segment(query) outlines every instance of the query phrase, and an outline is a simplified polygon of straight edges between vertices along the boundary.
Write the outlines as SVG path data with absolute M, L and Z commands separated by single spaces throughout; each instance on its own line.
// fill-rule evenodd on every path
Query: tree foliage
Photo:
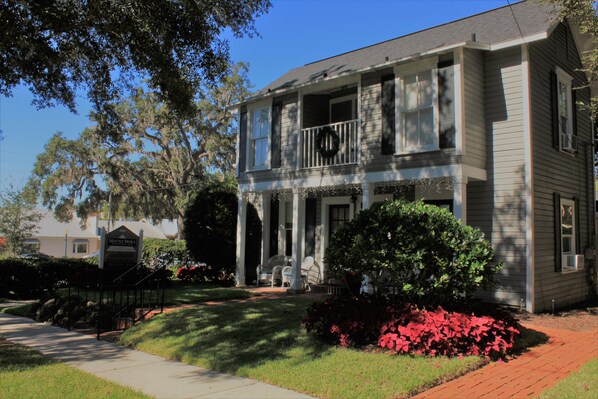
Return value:
M 0 235 L 4 236 L 9 252 L 14 255 L 21 254 L 24 249 L 24 241 L 37 232 L 38 228 L 38 224 L 42 217 L 42 214 L 36 210 L 36 204 L 34 196 L 24 190 L 18 191 L 13 188 L 9 188 L 0 194 Z
M 133 96 L 119 100 L 114 108 L 118 116 L 120 134 L 118 140 L 107 141 L 98 125 L 85 129 L 77 139 L 71 140 L 58 133 L 46 144 L 44 152 L 39 155 L 29 184 L 40 193 L 43 205 L 55 210 L 60 221 L 70 217 L 75 209 L 81 217 L 101 208 L 101 204 L 111 198 L 114 212 L 135 217 L 178 218 L 180 227 L 190 193 L 199 185 L 213 179 L 215 175 L 225 176 L 232 173 L 235 159 L 236 123 L 230 106 L 247 95 L 250 86 L 247 77 L 247 66 L 241 64 L 233 67 L 233 73 L 222 80 L 220 84 L 209 90 L 197 105 L 198 113 L 192 118 L 181 118 L 154 93 L 137 88 Z
M 105 129 L 117 126 L 117 118 L 112 105 L 119 95 L 132 87 L 139 78 L 146 80 L 160 102 L 168 104 L 176 114 L 189 116 L 195 112 L 195 100 L 201 86 L 209 85 L 229 72 L 229 47 L 222 33 L 230 32 L 237 37 L 255 35 L 254 20 L 270 8 L 270 0 L 88 0 L 35 1 L 5 0 L 0 3 L 0 95 L 10 95 L 16 85 L 23 83 L 29 87 L 35 98 L 34 103 L 40 108 L 60 103 L 75 111 L 76 93 L 78 89 L 84 89 L 98 114 L 104 133 L 110 132 L 114 138 L 117 131 Z
M 236 266 L 236 233 L 238 206 L 238 200 L 234 189 L 219 184 L 207 186 L 197 192 L 195 198 L 189 205 L 184 218 L 184 236 L 187 243 L 187 248 L 196 260 L 204 262 L 215 270 L 223 270 L 228 273 L 234 273 Z M 260 262 L 261 236 L 261 222 L 255 208 L 248 203 L 247 210 L 246 241 L 246 255 L 245 259 L 247 284 L 254 279 L 256 267 Z
M 448 210 L 418 202 L 395 201 L 377 204 L 360 212 L 356 218 L 340 227 L 332 237 L 325 255 L 330 274 L 340 277 L 347 273 L 357 273 L 369 276 L 378 293 L 395 292 L 400 300 L 421 305 L 436 305 L 454 302 L 469 297 L 479 288 L 489 288 L 493 284 L 495 273 L 501 267 L 493 262 L 493 251 L 491 245 L 480 231 L 470 226 L 463 226 Z
M 594 0 L 541 0 L 556 5 L 558 10 L 560 19 L 571 21 L 579 28 L 579 32 L 591 40 L 592 44 L 591 48 L 582 52 L 581 56 L 584 64 L 583 70 L 588 76 L 588 83 L 586 86 L 594 87 L 595 91 L 598 87 L 598 3 Z M 598 122 L 598 99 L 594 95 L 591 99 L 590 104 L 581 104 L 590 108 L 594 122 Z M 595 136 L 598 134 L 595 129 Z

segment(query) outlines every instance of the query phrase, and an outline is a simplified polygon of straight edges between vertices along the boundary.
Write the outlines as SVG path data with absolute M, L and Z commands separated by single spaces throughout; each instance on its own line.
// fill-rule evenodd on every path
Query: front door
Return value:
M 329 231 L 328 241 L 329 243 L 332 236 L 338 229 L 342 225 L 350 220 L 350 204 L 344 204 L 340 205 L 329 205 L 329 226 L 328 233 Z

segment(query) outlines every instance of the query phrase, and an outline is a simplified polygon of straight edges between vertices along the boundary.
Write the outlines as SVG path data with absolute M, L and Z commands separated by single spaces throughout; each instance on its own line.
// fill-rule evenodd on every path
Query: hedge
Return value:
M 68 284 L 75 285 L 85 285 L 98 283 L 99 275 L 99 267 L 83 259 L 56 258 L 46 259 L 31 259 L 7 258 L 0 260 L 0 298 L 14 298 L 23 299 L 36 298 L 46 293 Z

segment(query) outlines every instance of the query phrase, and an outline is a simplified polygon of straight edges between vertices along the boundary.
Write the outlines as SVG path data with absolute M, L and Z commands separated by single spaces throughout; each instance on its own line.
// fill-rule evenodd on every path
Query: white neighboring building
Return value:
M 39 223 L 37 233 L 25 242 L 31 249 L 53 257 L 63 257 L 82 258 L 99 250 L 100 246 L 99 228 L 107 228 L 108 220 L 99 220 L 97 216 L 90 216 L 87 220 L 85 227 L 81 227 L 81 219 L 75 216 L 67 223 L 60 222 L 54 218 L 52 211 L 42 210 L 43 216 Z M 164 221 L 155 225 L 144 219 L 140 221 L 117 221 L 111 222 L 111 229 L 123 225 L 136 234 L 142 229 L 145 238 L 158 238 L 165 239 L 172 236 L 169 221 Z M 176 221 L 174 227 L 176 233 Z

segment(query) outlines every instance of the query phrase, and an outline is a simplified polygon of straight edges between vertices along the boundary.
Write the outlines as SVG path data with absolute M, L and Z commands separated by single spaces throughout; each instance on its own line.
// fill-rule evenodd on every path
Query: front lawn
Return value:
M 18 345 L 11 344 L 0 338 L 0 397 L 19 399 L 19 398 L 71 398 L 75 399 L 84 398 L 150 398 L 150 397 L 130 389 L 83 372 L 59 362 L 53 361 L 34 350 Z
M 565 379 L 561 381 L 556 385 L 544 392 L 538 397 L 542 399 L 590 399 L 598 397 L 598 358 L 594 358 L 583 366 L 580 370 L 571 374 Z
M 484 364 L 484 360 L 476 357 L 454 358 L 433 358 L 389 355 L 384 353 L 366 352 L 339 348 L 323 344 L 305 332 L 300 323 L 313 299 L 296 297 L 269 301 L 256 301 L 188 309 L 157 316 L 126 331 L 121 338 L 121 343 L 154 354 L 211 369 L 251 378 L 323 398 L 391 398 L 405 396 L 467 372 Z

